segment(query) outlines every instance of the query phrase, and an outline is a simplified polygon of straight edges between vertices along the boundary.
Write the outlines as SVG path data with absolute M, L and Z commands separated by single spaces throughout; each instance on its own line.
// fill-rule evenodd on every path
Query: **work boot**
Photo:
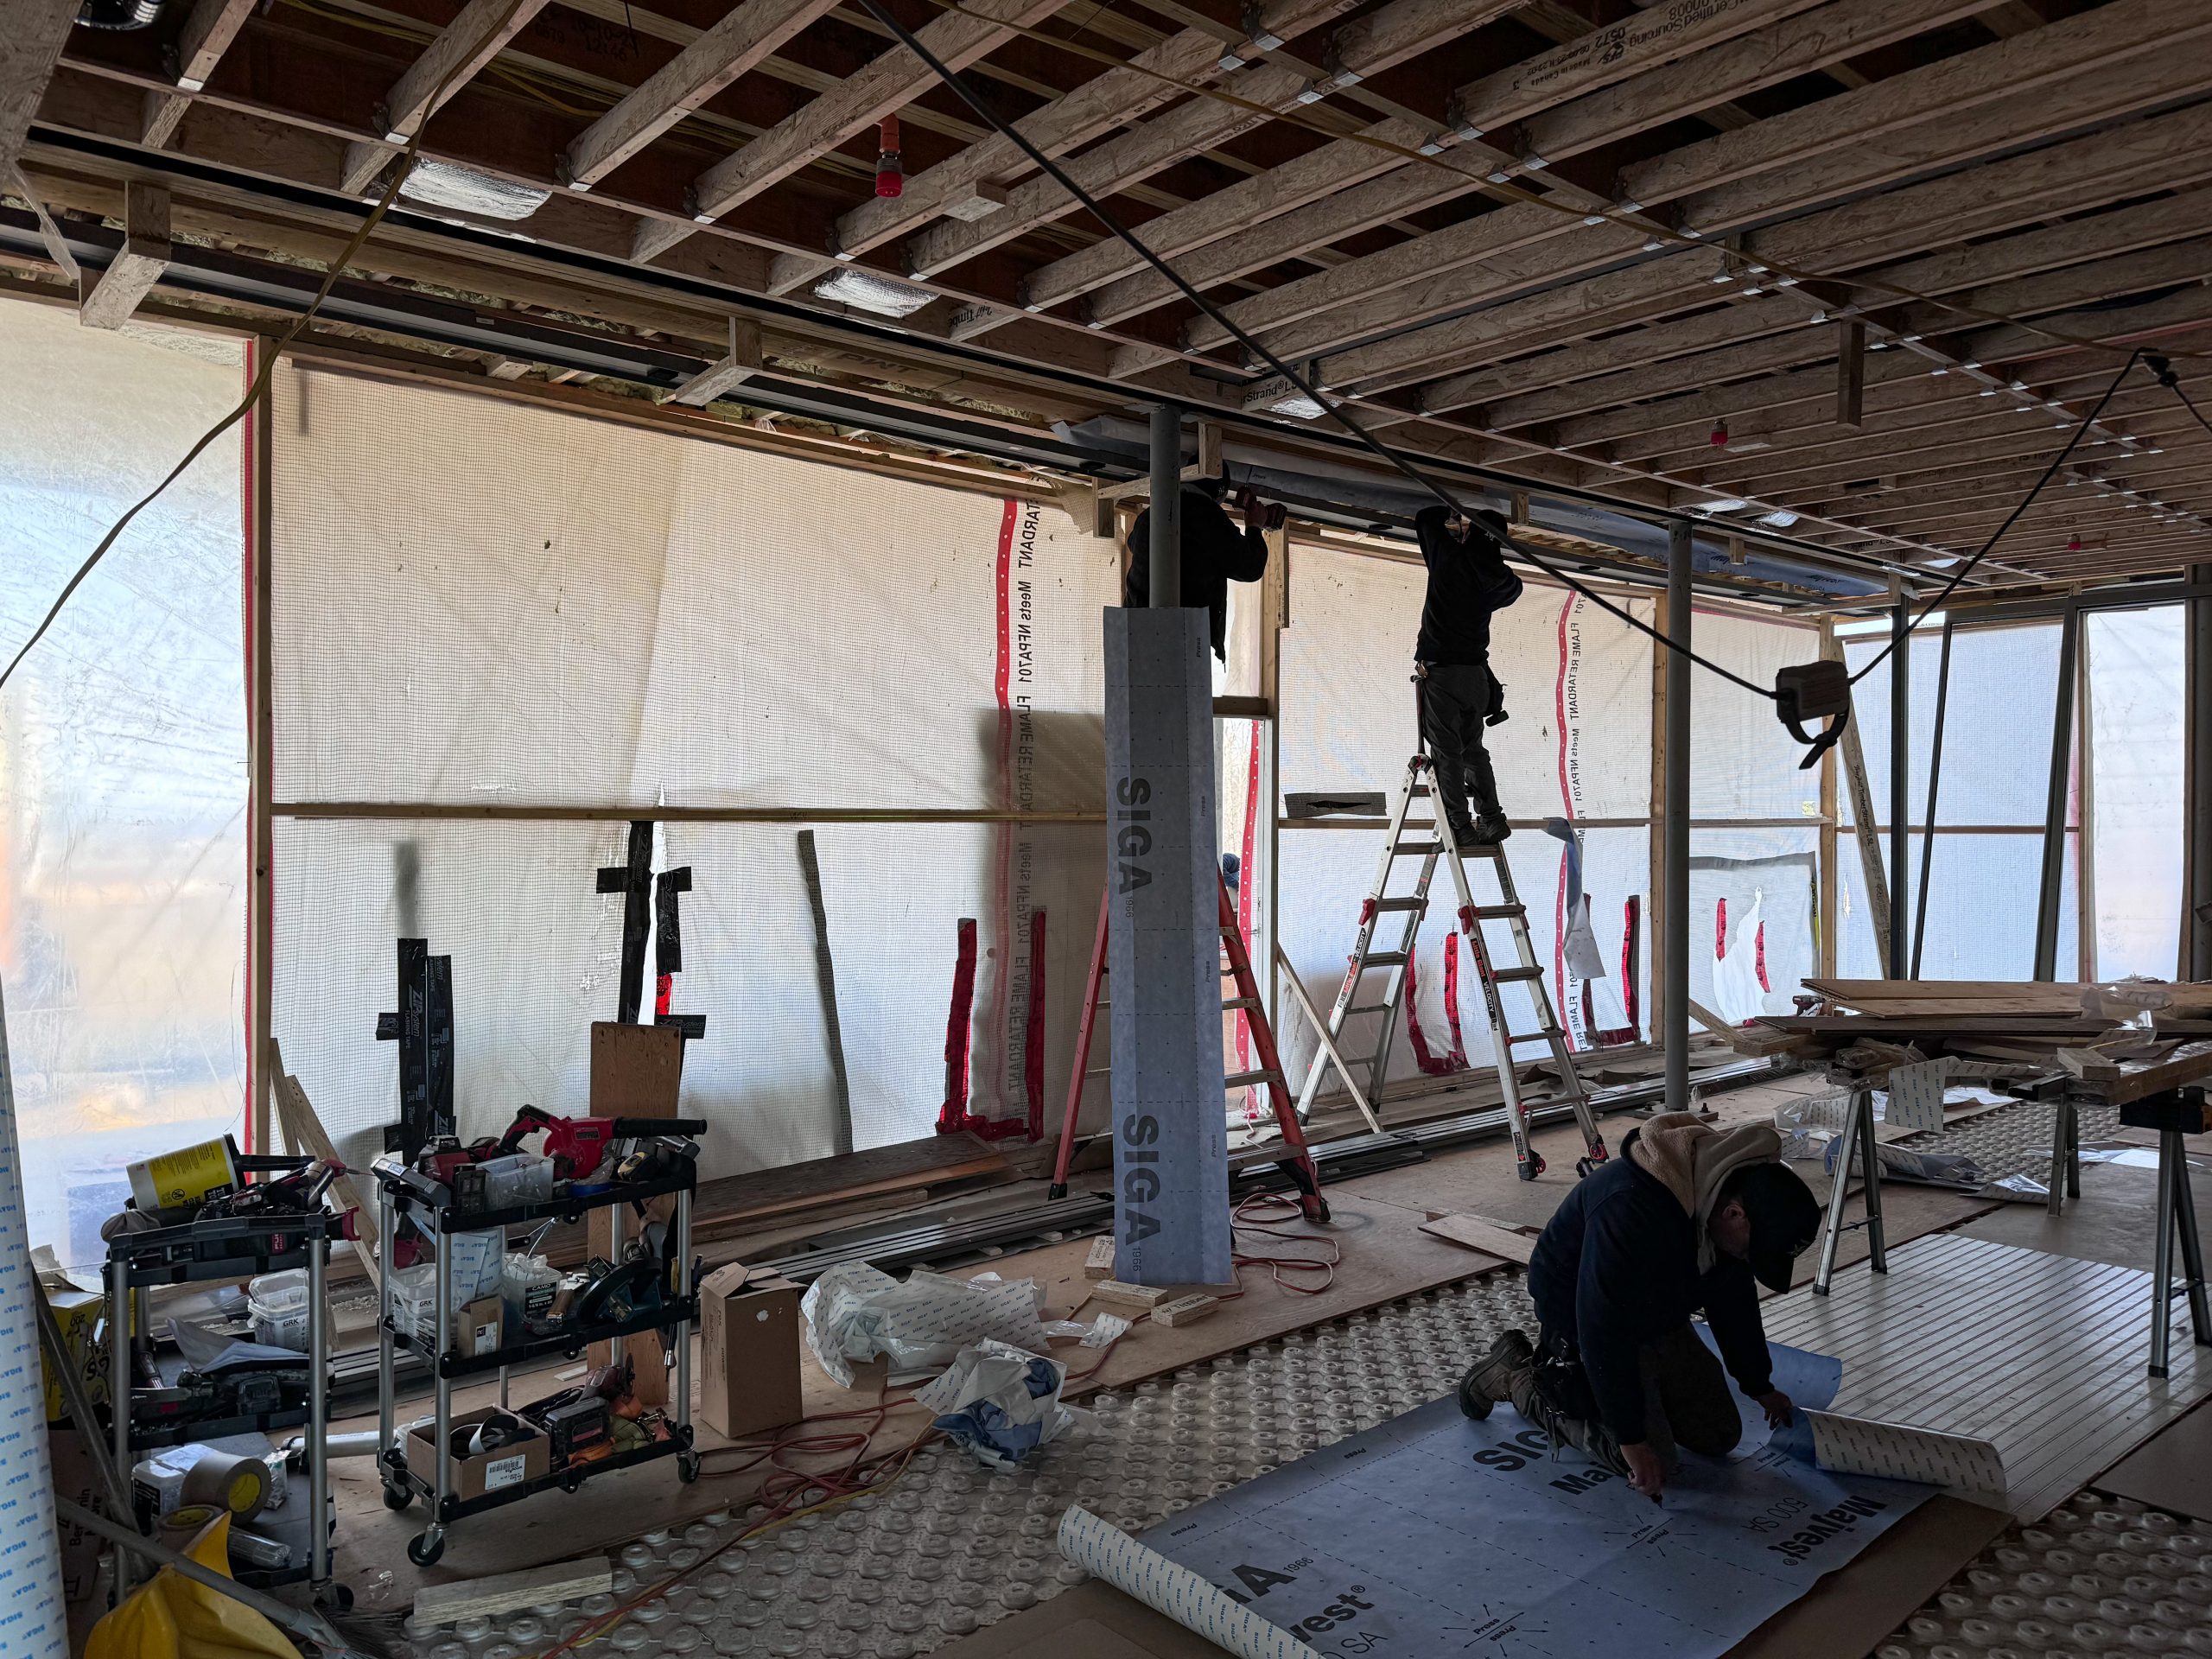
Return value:
M 1502 1402 L 1513 1403 L 1520 1409 L 1520 1401 L 1528 1395 L 1533 1380 L 1534 1349 L 1522 1331 L 1509 1328 L 1494 1341 L 1486 1355 L 1468 1371 L 1459 1386 L 1458 1399 L 1462 1412 L 1471 1420 L 1485 1419 L 1495 1404 Z
M 1502 813 L 1479 815 L 1474 821 L 1472 840 L 1477 845 L 1493 846 L 1502 843 L 1512 832 L 1510 822 Z
M 1455 848 L 1464 850 L 1480 843 L 1478 821 L 1463 812 L 1456 815 L 1446 811 L 1446 821 L 1451 842 Z

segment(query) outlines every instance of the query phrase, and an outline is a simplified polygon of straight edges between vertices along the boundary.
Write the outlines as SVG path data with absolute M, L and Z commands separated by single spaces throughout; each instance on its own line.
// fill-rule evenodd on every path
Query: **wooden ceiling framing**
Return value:
M 1394 447 L 1570 487 L 1939 576 L 2003 523 L 2138 346 L 2171 356 L 2180 389 L 2212 408 L 2212 3 L 2135 0 L 885 0 L 893 16 L 1245 331 Z M 955 95 L 856 0 L 175 0 L 150 29 L 116 34 L 73 28 L 59 0 L 10 0 L 0 40 L 0 154 L 57 210 L 106 214 L 156 150 L 207 166 L 165 179 L 172 235 L 296 261 L 322 259 L 416 134 L 422 159 L 548 194 L 515 222 L 434 211 L 521 235 L 440 261 L 435 236 L 396 220 L 359 265 L 382 282 L 451 290 L 696 349 L 715 363 L 684 401 L 742 400 L 756 376 L 815 374 L 1039 426 L 1160 398 L 1280 421 L 1287 444 L 1315 427 L 1275 410 L 1293 392 Z M 2212 433 L 2139 364 L 1992 559 L 1999 582 L 2067 580 L 2212 563 Z M 841 341 L 842 307 L 814 289 L 842 269 L 925 289 L 899 343 Z M 873 194 L 878 120 L 903 124 L 904 192 Z M 680 296 L 625 271 L 685 277 Z

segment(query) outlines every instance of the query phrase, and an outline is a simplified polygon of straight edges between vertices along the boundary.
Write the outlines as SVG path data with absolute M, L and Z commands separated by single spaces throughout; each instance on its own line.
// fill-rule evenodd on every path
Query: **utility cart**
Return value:
M 319 1209 L 296 1213 L 201 1218 L 171 1226 L 119 1234 L 110 1242 L 106 1271 L 111 1407 L 109 1415 L 113 1455 L 126 1482 L 137 1454 L 184 1444 L 305 1427 L 302 1457 L 308 1479 L 307 1514 L 254 1522 L 253 1532 L 289 1546 L 293 1560 L 285 1567 L 255 1567 L 232 1561 L 232 1576 L 241 1584 L 263 1590 L 305 1580 L 319 1599 L 343 1608 L 351 1599 L 342 1586 L 333 1586 L 326 1440 L 329 1370 L 325 1311 L 327 1255 L 336 1223 L 328 1211 Z M 308 1281 L 308 1350 L 299 1357 L 308 1379 L 302 1400 L 287 1404 L 281 1374 L 262 1370 L 159 1389 L 137 1383 L 131 1331 L 150 1349 L 151 1332 L 143 1294 L 151 1287 L 237 1280 L 304 1268 Z M 128 1555 L 119 1554 L 118 1573 L 128 1572 Z M 134 1294 L 142 1300 L 137 1319 L 131 1317 Z
M 434 1338 L 427 1341 L 397 1318 L 391 1273 L 383 1275 L 378 1327 L 379 1462 L 385 1503 L 401 1511 L 419 1497 L 427 1502 L 429 1522 L 407 1548 L 410 1560 L 425 1567 L 439 1560 L 452 1522 L 556 1488 L 572 1493 L 601 1474 L 671 1456 L 687 1484 L 701 1472 L 691 1424 L 691 1337 L 698 1314 L 691 1235 L 696 1163 L 686 1156 L 665 1173 L 491 1209 L 455 1209 L 448 1190 L 383 1164 L 377 1166 L 382 1236 L 391 1249 L 403 1217 L 435 1240 Z M 452 1390 L 456 1382 L 498 1373 L 500 1408 L 506 1408 L 510 1368 L 546 1356 L 575 1358 L 594 1343 L 620 1339 L 660 1329 L 673 1350 L 675 1375 L 665 1438 L 591 1459 L 568 1460 L 535 1474 L 508 1473 L 502 1483 L 465 1497 L 454 1490 Z M 593 1211 L 608 1211 L 613 1239 L 608 1260 L 621 1262 L 624 1211 L 630 1206 L 672 1193 L 671 1243 L 662 1255 L 657 1300 L 620 1317 L 577 1323 L 541 1338 L 505 1332 L 496 1351 L 466 1354 L 454 1351 L 454 1237 L 551 1220 L 574 1224 Z M 406 1442 L 396 1441 L 396 1353 L 403 1346 L 418 1357 L 434 1376 L 433 1469 L 413 1467 Z

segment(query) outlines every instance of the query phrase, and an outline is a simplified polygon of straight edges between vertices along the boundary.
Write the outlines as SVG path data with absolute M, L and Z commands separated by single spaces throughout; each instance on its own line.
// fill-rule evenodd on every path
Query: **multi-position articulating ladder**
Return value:
M 1330 1217 L 1299 1116 L 1292 1109 L 1286 1077 L 1263 999 L 1255 976 L 1226 884 L 1217 877 L 1221 977 L 1231 982 L 1220 1005 L 1223 1011 L 1243 1013 L 1258 1064 L 1255 1069 L 1224 1077 L 1224 1095 L 1245 1086 L 1263 1088 L 1268 1096 L 1283 1141 L 1273 1160 L 1292 1181 L 1306 1218 L 1324 1223 Z M 1109 1005 L 1102 995 L 1108 969 L 1109 900 L 1103 896 L 1050 1195 L 1054 1199 L 1066 1196 L 1071 1160 L 1077 1144 L 1078 1121 L 1086 1083 L 1109 1075 L 1110 1065 L 1090 1066 L 1090 1051 L 1098 1012 Z
M 1379 1101 L 1407 987 L 1407 969 L 1440 862 L 1449 869 L 1458 902 L 1457 920 L 1480 979 L 1520 1177 L 1534 1180 L 1546 1166 L 1529 1143 L 1525 1105 L 1515 1062 L 1516 1051 L 1540 1043 L 1548 1046 L 1560 1080 L 1560 1100 L 1571 1103 L 1588 1153 L 1577 1166 L 1584 1173 L 1607 1155 L 1548 992 L 1502 846 L 1455 844 L 1446 815 L 1439 810 L 1433 831 L 1408 837 L 1407 821 L 1414 800 L 1431 798 L 1429 756 L 1417 752 L 1410 760 L 1391 809 L 1376 879 L 1362 906 L 1357 938 L 1338 996 L 1323 1027 L 1326 1039 L 1315 1053 L 1297 1099 L 1296 1116 L 1302 1122 L 1310 1114 L 1325 1071 L 1334 1063 L 1357 1100 Z M 1525 986 L 1536 1022 L 1534 1029 L 1516 1032 L 1510 1027 L 1501 987 L 1517 983 Z M 1477 903 L 1465 860 L 1486 861 L 1495 874 L 1500 898 L 1494 903 Z M 1347 1028 L 1360 1017 L 1376 1019 L 1372 1049 L 1363 1058 L 1344 1042 Z M 1510 929 L 1513 962 L 1497 966 L 1486 928 L 1501 924 Z M 1401 862 L 1417 866 L 1410 892 L 1391 893 L 1392 875 Z M 1385 938 L 1385 917 L 1402 921 L 1402 930 Z M 1353 1066 L 1366 1072 L 1363 1081 L 1352 1077 Z

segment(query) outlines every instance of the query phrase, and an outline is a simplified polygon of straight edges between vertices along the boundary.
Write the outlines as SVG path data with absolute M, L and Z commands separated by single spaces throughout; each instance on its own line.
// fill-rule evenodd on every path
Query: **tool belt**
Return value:
M 1541 1332 L 1533 1375 L 1535 1388 L 1563 1416 L 1586 1422 L 1599 1421 L 1599 1408 L 1574 1344 L 1567 1337 L 1546 1330 Z

